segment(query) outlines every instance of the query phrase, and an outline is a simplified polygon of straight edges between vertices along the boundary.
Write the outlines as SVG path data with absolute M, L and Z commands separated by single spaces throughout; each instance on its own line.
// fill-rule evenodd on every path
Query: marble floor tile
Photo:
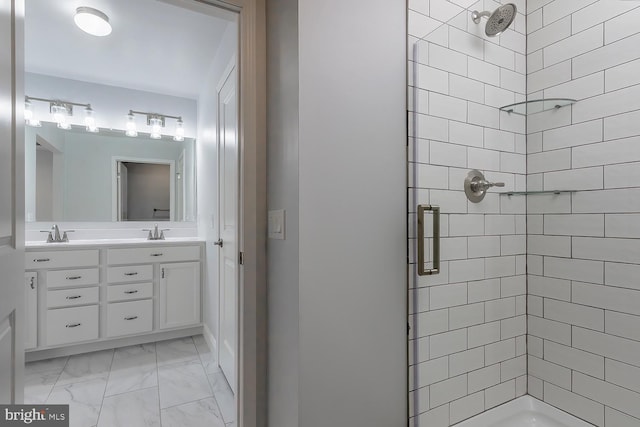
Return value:
M 121 394 L 105 398 L 103 402 L 98 422 L 98 427 L 161 427 L 158 391 L 157 387 L 145 389 Z M 190 423 L 183 423 L 182 426 L 190 426 Z
M 199 357 L 204 367 L 207 374 L 212 374 L 219 371 L 219 367 L 217 359 L 215 354 L 211 352 L 211 351 L 203 336 L 202 335 L 198 335 L 193 337 L 194 342 L 199 355 Z
M 158 342 L 156 344 L 157 362 L 159 367 L 160 366 L 177 363 L 184 363 L 200 359 L 193 340 L 191 337 L 184 338 Z
M 41 360 L 39 361 L 29 362 L 25 364 L 25 372 L 54 372 L 61 373 L 70 357 L 67 356 L 50 359 Z
M 115 351 L 113 362 L 109 376 L 105 395 L 108 396 L 152 387 L 156 387 L 158 383 L 157 378 L 156 353 L 154 344 L 139 345 L 121 348 Z
M 199 360 L 182 364 L 174 364 L 158 367 L 158 377 L 160 400 L 160 406 L 162 409 L 212 396 L 212 392 L 202 365 Z
M 100 378 L 106 380 L 109 374 L 113 358 L 114 350 L 106 350 L 76 355 L 70 357 L 56 384 L 56 386 Z
M 221 371 L 216 373 L 207 375 L 216 400 L 219 406 L 223 418 L 226 423 L 234 422 L 236 419 L 236 407 L 234 395 L 223 373 Z
M 51 372 L 36 372 L 26 369 L 25 371 L 24 384 L 24 401 L 28 404 L 44 404 L 46 401 L 60 374 L 58 370 Z
M 214 398 L 206 398 L 198 401 L 172 407 L 161 410 L 162 418 L 162 427 L 181 427 L 185 426 L 194 427 L 225 427 L 224 423 Z
M 48 398 L 46 403 L 51 404 L 70 404 L 70 427 L 87 427 L 96 425 L 100 411 L 104 395 L 106 384 L 106 379 L 100 378 L 87 381 L 58 386 L 53 388 Z

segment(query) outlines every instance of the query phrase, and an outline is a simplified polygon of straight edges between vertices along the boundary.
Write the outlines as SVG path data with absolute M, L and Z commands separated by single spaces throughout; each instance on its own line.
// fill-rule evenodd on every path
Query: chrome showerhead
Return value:
M 515 18 L 517 11 L 515 4 L 509 3 L 498 7 L 493 13 L 486 11 L 481 12 L 475 11 L 472 12 L 472 21 L 479 25 L 482 16 L 489 17 L 485 27 L 485 34 L 490 37 L 493 37 L 498 35 L 508 28 Z

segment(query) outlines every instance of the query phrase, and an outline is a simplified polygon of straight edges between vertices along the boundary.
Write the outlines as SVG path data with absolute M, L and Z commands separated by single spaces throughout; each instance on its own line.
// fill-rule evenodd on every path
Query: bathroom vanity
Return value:
M 25 265 L 26 311 L 26 339 L 27 359 L 31 360 L 178 337 L 191 335 L 202 332 L 201 309 L 201 275 L 204 253 L 204 243 L 195 238 L 150 241 L 139 239 L 76 241 L 65 243 L 27 243 Z

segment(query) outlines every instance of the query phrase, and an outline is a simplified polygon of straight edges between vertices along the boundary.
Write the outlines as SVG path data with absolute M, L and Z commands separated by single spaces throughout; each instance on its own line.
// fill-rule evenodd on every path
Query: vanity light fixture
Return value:
M 56 123 L 58 128 L 63 129 L 71 129 L 71 124 L 68 119 L 73 116 L 73 106 L 84 107 L 85 117 L 85 125 L 87 131 L 95 133 L 99 131 L 95 120 L 94 113 L 90 104 L 86 104 L 43 98 L 25 96 L 25 120 L 27 125 L 34 127 L 40 127 L 42 122 L 35 116 L 35 112 L 33 106 L 33 101 L 45 102 L 49 104 L 49 110 L 52 116 L 53 121 Z
M 75 24 L 83 31 L 91 35 L 100 37 L 109 35 L 112 31 L 108 16 L 104 13 L 96 9 L 89 7 L 77 7 L 74 19 Z
M 150 138 L 155 139 L 162 139 L 162 130 L 165 126 L 166 119 L 176 119 L 176 124 L 175 133 L 173 137 L 173 141 L 184 141 L 184 124 L 181 116 L 175 116 L 149 112 L 145 112 L 130 110 L 127 119 L 127 136 L 137 136 L 137 132 L 135 130 L 135 114 L 146 116 L 147 125 L 151 127 L 150 134 Z

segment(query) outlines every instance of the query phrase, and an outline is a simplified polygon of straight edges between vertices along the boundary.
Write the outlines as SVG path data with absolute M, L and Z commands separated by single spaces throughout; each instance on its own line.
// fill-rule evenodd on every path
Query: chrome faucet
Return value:
M 153 230 L 149 229 L 144 229 L 141 231 L 148 231 L 148 235 L 147 239 L 150 240 L 165 240 L 164 231 L 168 231 L 171 229 L 159 229 L 157 224 L 156 223 Z
M 69 242 L 68 233 L 73 232 L 76 230 L 68 230 L 63 232 L 61 237 L 59 226 L 55 223 L 50 230 L 40 231 L 44 233 L 48 233 L 47 243 L 58 243 Z

